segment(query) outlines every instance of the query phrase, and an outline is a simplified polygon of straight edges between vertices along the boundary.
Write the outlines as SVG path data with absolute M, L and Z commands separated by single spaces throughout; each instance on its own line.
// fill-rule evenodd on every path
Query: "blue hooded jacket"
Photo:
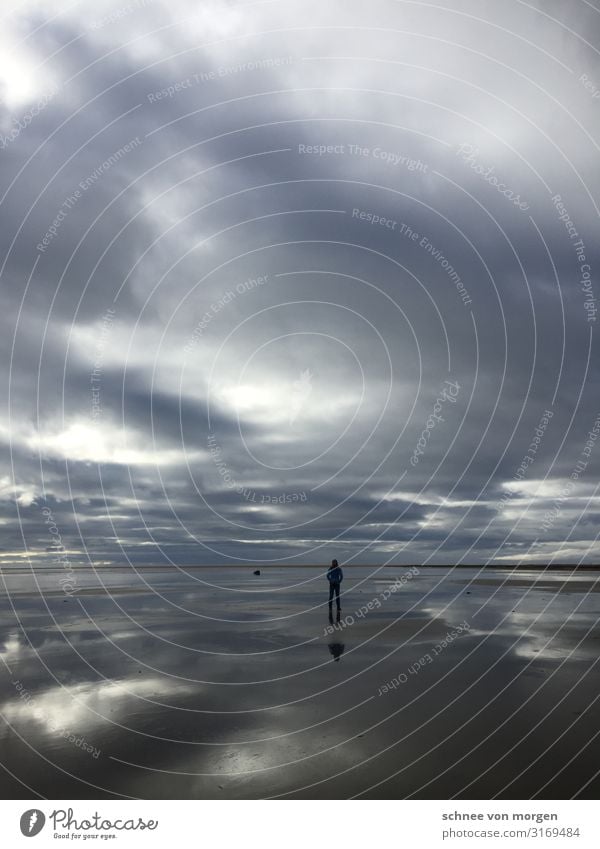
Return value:
M 327 572 L 327 578 L 330 583 L 340 583 L 343 579 L 343 573 L 341 567 L 338 566 L 334 567 L 330 566 Z

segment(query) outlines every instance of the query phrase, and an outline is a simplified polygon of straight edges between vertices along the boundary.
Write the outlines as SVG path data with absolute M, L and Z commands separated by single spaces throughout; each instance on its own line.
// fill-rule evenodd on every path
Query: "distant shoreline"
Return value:
M 383 568 L 406 569 L 415 568 L 419 570 L 439 569 L 451 571 L 456 569 L 518 571 L 600 571 L 600 564 L 554 564 L 550 565 L 538 564 L 477 564 L 473 565 L 467 564 L 447 565 L 387 564 L 378 566 L 371 564 L 341 564 L 345 570 L 358 568 L 375 570 Z M 292 564 L 270 563 L 266 564 L 248 563 L 225 563 L 223 564 L 198 564 L 179 566 L 168 564 L 149 564 L 141 565 L 119 564 L 104 565 L 95 567 L 91 565 L 73 565 L 69 568 L 75 572 L 126 570 L 136 571 L 153 570 L 168 570 L 181 571 L 205 569 L 227 569 L 232 568 L 254 570 L 264 570 L 274 568 L 282 569 L 311 568 L 325 571 L 329 563 L 313 564 Z M 39 563 L 35 569 L 26 564 L 0 566 L 0 574 L 11 572 L 42 572 L 48 570 L 60 570 L 60 565 Z

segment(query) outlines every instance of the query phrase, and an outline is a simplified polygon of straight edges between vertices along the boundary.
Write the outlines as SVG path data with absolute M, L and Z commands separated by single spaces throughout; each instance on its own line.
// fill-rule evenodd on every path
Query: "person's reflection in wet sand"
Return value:
M 333 657 L 334 661 L 338 662 L 345 649 L 345 645 L 342 643 L 329 643 L 328 646 L 330 653 Z
M 341 617 L 341 610 L 339 609 L 337 610 L 336 619 L 336 623 L 339 624 Z M 329 613 L 329 621 L 330 625 L 333 625 L 334 623 L 332 611 L 330 608 Z

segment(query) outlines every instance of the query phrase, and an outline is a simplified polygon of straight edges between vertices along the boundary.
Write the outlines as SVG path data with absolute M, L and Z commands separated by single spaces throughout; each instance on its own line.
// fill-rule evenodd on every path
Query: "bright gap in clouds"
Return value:
M 0 36 L 0 95 L 9 108 L 19 106 L 35 99 L 41 90 L 33 72 L 34 64 L 18 46 L 15 50 L 16 38 L 12 38 L 6 33 Z
M 146 465 L 169 466 L 196 459 L 205 456 L 203 452 L 186 452 L 180 449 L 161 449 L 150 444 L 146 438 L 136 433 L 112 426 L 107 423 L 92 424 L 84 421 L 74 421 L 62 428 L 48 429 L 43 432 L 31 430 L 27 433 L 12 434 L 11 444 L 22 444 L 28 449 L 44 456 L 79 462 L 141 466 Z
M 226 385 L 219 387 L 215 394 L 217 402 L 225 408 L 233 410 L 237 416 L 248 421 L 269 423 L 275 426 L 286 424 L 292 428 L 308 421 L 330 423 L 340 418 L 347 419 L 361 399 L 350 393 L 336 394 L 331 391 L 314 389 L 308 382 L 299 388 L 300 381 L 273 381 L 262 384 L 249 384 Z

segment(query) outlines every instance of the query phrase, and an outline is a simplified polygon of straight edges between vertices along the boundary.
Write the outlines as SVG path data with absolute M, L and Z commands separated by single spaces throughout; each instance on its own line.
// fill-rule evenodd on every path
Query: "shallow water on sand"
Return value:
M 255 576 L 252 567 L 176 569 L 175 568 L 77 570 L 73 595 L 67 595 L 61 570 L 4 570 L 0 604 L 0 743 L 5 771 L 0 778 L 3 797 L 93 798 L 98 797 L 183 798 L 341 797 L 526 798 L 597 797 L 597 736 L 600 731 L 598 656 L 599 647 L 597 573 L 424 568 L 346 568 L 339 626 L 329 624 L 325 575 L 315 568 L 272 567 Z

